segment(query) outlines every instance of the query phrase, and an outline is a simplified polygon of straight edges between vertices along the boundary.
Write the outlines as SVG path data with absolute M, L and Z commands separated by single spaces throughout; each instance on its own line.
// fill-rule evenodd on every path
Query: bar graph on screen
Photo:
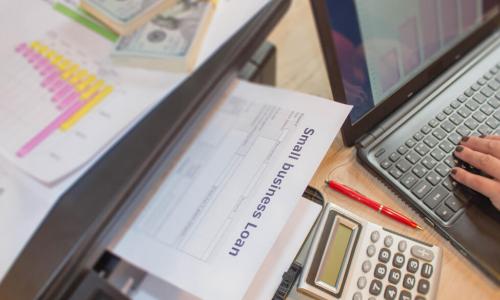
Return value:
M 67 131 L 87 113 L 113 91 L 113 86 L 106 84 L 103 80 L 98 78 L 93 74 L 42 43 L 36 41 L 29 44 L 23 43 L 19 45 L 15 48 L 15 52 L 20 55 L 33 70 L 32 71 L 39 73 L 41 82 L 40 86 L 51 96 L 51 101 L 46 101 L 46 105 L 53 106 L 52 110 L 56 110 L 60 111 L 54 119 L 48 121 L 47 124 L 16 151 L 17 156 L 22 158 L 27 155 L 53 133 L 58 130 Z
M 359 13 L 358 17 L 362 36 L 365 42 L 364 46 L 370 80 L 375 102 L 377 103 L 383 100 L 452 46 L 473 29 L 480 22 L 483 0 L 396 0 L 364 1 L 357 0 L 356 5 Z

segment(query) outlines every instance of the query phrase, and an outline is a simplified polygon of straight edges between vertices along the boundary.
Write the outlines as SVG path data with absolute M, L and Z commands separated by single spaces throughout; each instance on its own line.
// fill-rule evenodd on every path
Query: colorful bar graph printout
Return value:
M 53 120 L 51 121 L 17 150 L 16 155 L 21 158 L 26 156 L 54 133 L 59 130 L 66 131 L 70 129 L 113 91 L 113 87 L 87 70 L 65 58 L 54 50 L 39 42 L 34 42 L 30 44 L 22 43 L 15 48 L 15 52 L 24 58 L 26 62 L 33 67 L 33 71 L 38 73 L 40 77 L 40 85 L 51 94 L 50 101 L 54 103 L 54 107 L 62 112 Z

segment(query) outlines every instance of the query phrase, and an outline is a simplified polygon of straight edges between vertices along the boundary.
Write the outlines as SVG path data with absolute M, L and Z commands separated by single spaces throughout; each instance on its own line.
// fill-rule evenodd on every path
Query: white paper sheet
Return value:
M 212 118 L 183 156 L 131 227 L 112 250 L 118 255 L 148 272 L 197 296 L 206 299 L 241 299 L 287 221 L 302 193 L 351 109 L 347 106 L 315 97 L 241 82 L 227 98 L 222 107 Z

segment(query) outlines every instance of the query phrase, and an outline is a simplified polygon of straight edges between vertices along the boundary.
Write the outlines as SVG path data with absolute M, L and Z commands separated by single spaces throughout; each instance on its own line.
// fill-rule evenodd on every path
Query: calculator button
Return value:
M 384 295 L 384 299 L 391 300 L 396 299 L 397 291 L 396 287 L 392 286 L 393 285 L 388 285 L 385 290 Z
M 375 254 L 376 250 L 375 246 L 373 245 L 369 245 L 367 249 L 367 253 L 368 257 L 372 257 Z
M 373 231 L 370 236 L 372 242 L 375 243 L 379 240 L 380 236 L 379 232 L 377 231 Z
M 433 266 L 427 263 L 424 263 L 421 270 L 421 276 L 425 278 L 430 278 L 433 272 Z
M 417 290 L 419 293 L 424 294 L 424 295 L 428 293 L 429 289 L 429 281 L 425 279 L 420 279 L 418 283 Z
M 367 260 L 363 262 L 362 267 L 362 271 L 366 273 L 370 271 L 371 269 L 371 262 Z
M 362 294 L 359 292 L 357 292 L 354 294 L 352 299 L 355 300 L 362 300 L 363 298 L 362 299 Z
M 374 272 L 374 276 L 379 279 L 383 279 L 385 277 L 387 270 L 386 266 L 380 263 L 376 265 Z
M 384 240 L 384 245 L 387 247 L 391 247 L 391 246 L 393 243 L 393 237 L 389 235 L 385 237 Z
M 398 243 L 398 249 L 400 252 L 404 252 L 406 250 L 407 246 L 407 245 L 406 241 L 402 240 Z
M 365 285 L 366 287 L 367 281 L 366 277 L 363 276 L 359 278 L 357 282 L 357 287 L 360 289 L 364 289 Z
M 434 257 L 434 253 L 430 250 L 421 246 L 417 245 L 415 245 L 411 247 L 411 251 L 412 255 L 418 258 L 428 261 L 432 261 Z M 418 261 L 417 263 L 417 269 L 418 267 Z
M 389 261 L 390 259 L 391 254 L 390 250 L 386 248 L 382 248 L 379 253 L 378 260 L 381 262 L 385 263 Z
M 412 272 L 410 273 L 415 273 L 418 269 L 419 268 L 419 264 L 418 260 L 414 259 L 415 258 L 410 258 L 408 261 L 407 267 L 407 271 Z
M 404 277 L 403 282 L 403 287 L 410 290 L 414 287 L 415 283 L 415 278 L 414 276 L 410 274 L 406 274 Z
M 393 259 L 393 266 L 399 268 L 400 268 L 404 265 L 405 259 L 405 258 L 402 254 L 396 253 Z
M 404 290 L 400 292 L 399 300 L 411 300 L 412 298 L 412 296 L 410 292 Z
M 377 296 L 381 293 L 382 289 L 382 282 L 376 279 L 375 279 L 371 282 L 370 286 L 369 291 L 371 295 Z
M 388 279 L 390 283 L 394 284 L 398 284 L 401 278 L 401 273 L 400 271 L 396 269 L 392 269 L 389 274 L 389 275 Z

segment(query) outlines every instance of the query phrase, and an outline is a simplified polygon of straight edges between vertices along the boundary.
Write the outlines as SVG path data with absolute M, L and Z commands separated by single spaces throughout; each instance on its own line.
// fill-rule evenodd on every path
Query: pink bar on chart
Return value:
M 43 76 L 47 75 L 53 72 L 58 70 L 57 67 L 56 67 L 50 63 L 50 60 L 49 63 L 44 67 L 40 69 L 40 74 Z
M 401 53 L 404 73 L 407 74 L 416 68 L 420 63 L 419 43 L 418 36 L 417 21 L 416 17 L 412 17 L 400 26 L 399 31 L 399 37 L 401 48 Z
M 61 114 L 48 125 L 44 128 L 31 139 L 16 152 L 16 155 L 21 158 L 27 155 L 40 144 L 45 140 L 54 132 L 68 119 L 81 108 L 84 104 L 84 102 L 75 102 L 74 104 Z
M 76 101 L 78 101 L 80 97 L 80 93 L 76 92 L 78 91 L 73 91 L 72 93 L 68 94 L 65 98 L 60 101 L 57 107 L 59 109 L 63 109 L 70 105 Z
M 70 84 L 65 84 L 57 91 L 56 92 L 52 98 L 53 101 L 57 103 L 58 103 L 64 99 L 64 96 L 70 94 L 74 89 L 72 85 Z
M 35 69 L 40 71 L 44 69 L 50 62 L 49 60 L 42 56 L 43 57 L 39 60 L 38 60 L 36 64 L 34 65 Z
M 441 0 L 441 14 L 442 34 L 443 42 L 445 45 L 453 41 L 457 36 L 459 31 L 458 6 L 457 0 Z
M 31 61 L 28 61 L 33 64 L 33 65 L 36 69 L 36 65 L 41 61 L 45 59 L 41 54 L 37 53 L 33 56 L 33 57 Z
M 57 90 L 63 86 L 66 82 L 64 79 L 60 78 L 58 78 L 58 79 L 52 82 L 52 84 L 48 85 L 48 90 L 51 92 L 53 92 Z
M 433 0 L 419 0 L 420 22 L 422 38 L 424 54 L 424 58 L 427 59 L 439 50 L 440 46 L 440 37 L 438 20 L 438 16 L 437 1 Z
M 399 80 L 401 76 L 400 75 L 398 59 L 398 53 L 396 49 L 392 49 L 380 57 L 378 64 L 378 72 L 380 80 L 381 87 L 384 92 L 396 84 Z
M 15 52 L 17 53 L 21 53 L 22 54 L 26 51 L 28 47 L 26 43 L 22 43 L 20 44 L 15 48 Z
M 26 48 L 22 54 L 23 54 L 23 56 L 27 58 L 35 53 L 32 49 L 33 48 L 30 48 L 29 46 L 27 47 Z
M 44 87 L 46 87 L 50 85 L 59 78 L 60 74 L 60 72 L 56 69 L 51 72 L 52 73 L 47 74 L 46 78 L 42 81 L 41 85 Z
M 32 50 L 31 50 L 29 54 L 26 57 L 29 63 L 33 63 L 39 55 L 36 51 Z
M 477 1 L 467 0 L 460 0 L 461 10 L 462 30 L 465 31 L 469 30 L 476 22 L 478 17 L 477 10 Z

